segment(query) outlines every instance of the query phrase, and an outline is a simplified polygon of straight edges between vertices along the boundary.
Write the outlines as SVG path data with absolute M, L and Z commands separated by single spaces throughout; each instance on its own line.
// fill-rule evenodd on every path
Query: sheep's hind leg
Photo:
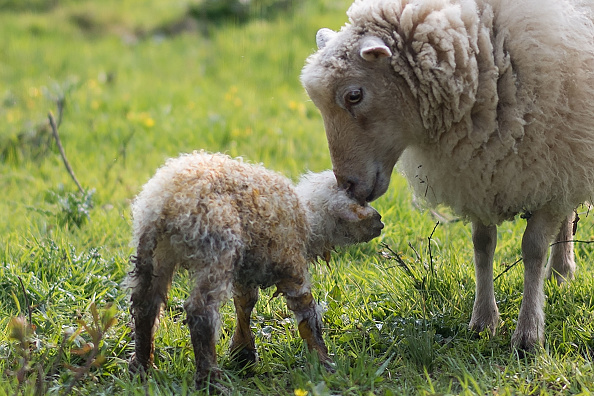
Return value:
M 544 276 L 544 267 L 549 245 L 558 229 L 560 221 L 551 217 L 549 213 L 541 210 L 533 213 L 527 222 L 527 226 L 522 241 L 522 251 L 524 266 L 524 291 L 516 329 L 512 337 L 512 345 L 522 350 L 530 350 L 543 342 L 544 338 L 544 291 L 543 286 Z
M 254 336 L 251 331 L 250 322 L 251 313 L 258 299 L 258 287 L 248 287 L 235 282 L 233 296 L 236 313 L 236 317 L 237 321 L 235 330 L 231 341 L 230 352 L 231 358 L 241 366 L 246 366 L 257 363 L 258 358 L 255 345 Z
M 469 325 L 470 329 L 478 333 L 488 328 L 493 335 L 499 320 L 499 314 L 494 294 L 493 273 L 493 258 L 497 241 L 497 227 L 494 225 L 486 226 L 479 222 L 472 222 L 472 237 L 474 248 L 474 253 L 476 284 L 476 289 L 475 300 L 471 320 Z
M 574 253 L 574 247 L 572 242 L 566 242 L 572 240 L 573 236 L 573 231 L 574 213 L 567 217 L 563 223 L 554 243 L 551 248 L 551 253 L 545 271 L 545 277 L 548 279 L 554 278 L 559 285 L 566 281 L 573 279 L 576 267 Z
M 334 371 L 332 359 L 329 357 L 327 348 L 323 340 L 322 333 L 322 326 L 321 311 L 319 306 L 315 301 L 308 286 L 284 283 L 283 285 L 277 284 L 278 291 L 284 294 L 286 299 L 288 308 L 294 313 L 297 322 L 300 336 L 306 343 L 310 351 L 315 351 L 318 356 L 321 363 L 330 371 Z

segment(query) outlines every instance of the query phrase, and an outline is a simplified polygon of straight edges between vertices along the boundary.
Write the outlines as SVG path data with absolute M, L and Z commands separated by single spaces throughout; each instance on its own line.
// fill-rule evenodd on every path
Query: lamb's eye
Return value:
M 345 95 L 345 99 L 347 103 L 347 104 L 351 105 L 359 103 L 362 99 L 363 98 L 363 94 L 361 89 L 352 89 Z

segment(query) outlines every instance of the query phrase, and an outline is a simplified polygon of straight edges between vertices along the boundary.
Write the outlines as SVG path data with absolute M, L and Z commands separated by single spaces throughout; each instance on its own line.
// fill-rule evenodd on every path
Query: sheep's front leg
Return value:
M 238 363 L 245 366 L 257 362 L 257 355 L 254 338 L 250 325 L 250 317 L 253 309 L 258 300 L 258 287 L 247 287 L 235 282 L 233 298 L 236 312 L 236 317 L 237 321 L 235 330 L 232 339 L 230 349 L 231 357 Z
M 542 343 L 544 339 L 544 292 L 543 287 L 545 262 L 549 245 L 558 229 L 560 223 L 559 219 L 552 219 L 549 213 L 541 210 L 533 213 L 527 222 L 527 226 L 522 241 L 522 253 L 524 265 L 524 292 L 516 329 L 512 337 L 512 346 L 524 350 L 529 350 Z
M 494 225 L 486 226 L 479 222 L 473 222 L 472 227 L 472 237 L 474 248 L 475 274 L 476 280 L 476 290 L 475 299 L 472 316 L 469 326 L 472 331 L 480 332 L 487 328 L 494 334 L 499 320 L 499 314 L 494 294 L 493 273 L 493 258 L 497 240 L 497 227 Z
M 308 287 L 306 291 L 295 296 L 288 293 L 285 293 L 288 308 L 294 313 L 298 326 L 299 333 L 301 337 L 306 343 L 310 351 L 315 351 L 317 354 L 321 363 L 329 370 L 333 370 L 331 357 L 329 357 L 327 348 L 322 337 L 322 328 L 321 311 L 318 305 L 315 301 Z
M 553 276 L 559 285 L 567 280 L 573 279 L 576 267 L 574 253 L 574 248 L 573 243 L 569 242 L 573 237 L 573 229 L 574 215 L 573 213 L 562 223 L 561 228 L 551 249 L 551 253 L 545 270 L 546 278 L 549 279 Z

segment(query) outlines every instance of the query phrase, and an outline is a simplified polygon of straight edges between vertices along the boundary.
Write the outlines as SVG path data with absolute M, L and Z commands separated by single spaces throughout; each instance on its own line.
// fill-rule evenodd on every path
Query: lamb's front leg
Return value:
M 333 370 L 331 357 L 329 357 L 327 348 L 323 340 L 322 333 L 322 322 L 321 311 L 319 306 L 314 299 L 311 293 L 309 282 L 305 282 L 301 284 L 289 282 L 282 282 L 282 284 L 277 284 L 277 291 L 283 293 L 286 299 L 288 308 L 294 313 L 298 326 L 299 333 L 301 337 L 306 343 L 310 351 L 315 351 L 317 354 L 321 363 L 329 370 Z
M 473 222 L 472 227 L 472 237 L 474 248 L 475 274 L 476 280 L 476 290 L 475 299 L 472 316 L 469 326 L 472 331 L 480 332 L 487 328 L 494 334 L 499 320 L 499 314 L 494 294 L 493 273 L 493 261 L 494 253 L 497 241 L 497 227 L 493 225 L 486 226 L 479 222 Z
M 220 323 L 219 304 L 213 304 L 205 306 L 197 305 L 192 305 L 192 300 L 188 300 L 185 305 L 187 316 L 186 322 L 189 328 L 192 343 L 195 356 L 196 368 L 196 372 L 195 381 L 198 389 L 202 389 L 210 377 L 210 388 L 214 390 L 216 385 L 215 385 L 221 374 L 217 366 L 216 345 Z
M 543 287 L 545 262 L 549 246 L 561 222 L 558 218 L 552 218 L 548 212 L 542 210 L 533 213 L 527 222 L 527 226 L 522 241 L 522 253 L 524 265 L 524 292 L 516 329 L 512 337 L 512 345 L 518 349 L 529 350 L 542 343 L 544 339 L 544 292 Z
M 236 312 L 237 324 L 231 342 L 230 351 L 232 359 L 242 365 L 247 365 L 256 363 L 258 358 L 255 345 L 254 336 L 251 330 L 250 323 L 250 319 L 251 313 L 258 299 L 258 287 L 250 287 L 244 286 L 235 281 L 234 285 L 233 298 Z

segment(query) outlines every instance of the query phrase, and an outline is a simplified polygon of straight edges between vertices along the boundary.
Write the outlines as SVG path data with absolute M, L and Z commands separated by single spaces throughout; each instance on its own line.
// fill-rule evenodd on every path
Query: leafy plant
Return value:
M 62 227 L 70 227 L 75 226 L 79 228 L 83 226 L 86 222 L 90 220 L 90 212 L 94 205 L 93 198 L 95 193 L 95 189 L 85 190 L 82 192 L 70 192 L 62 189 L 51 190 L 46 193 L 46 202 L 56 205 L 56 210 L 52 213 L 56 216 L 58 224 Z

